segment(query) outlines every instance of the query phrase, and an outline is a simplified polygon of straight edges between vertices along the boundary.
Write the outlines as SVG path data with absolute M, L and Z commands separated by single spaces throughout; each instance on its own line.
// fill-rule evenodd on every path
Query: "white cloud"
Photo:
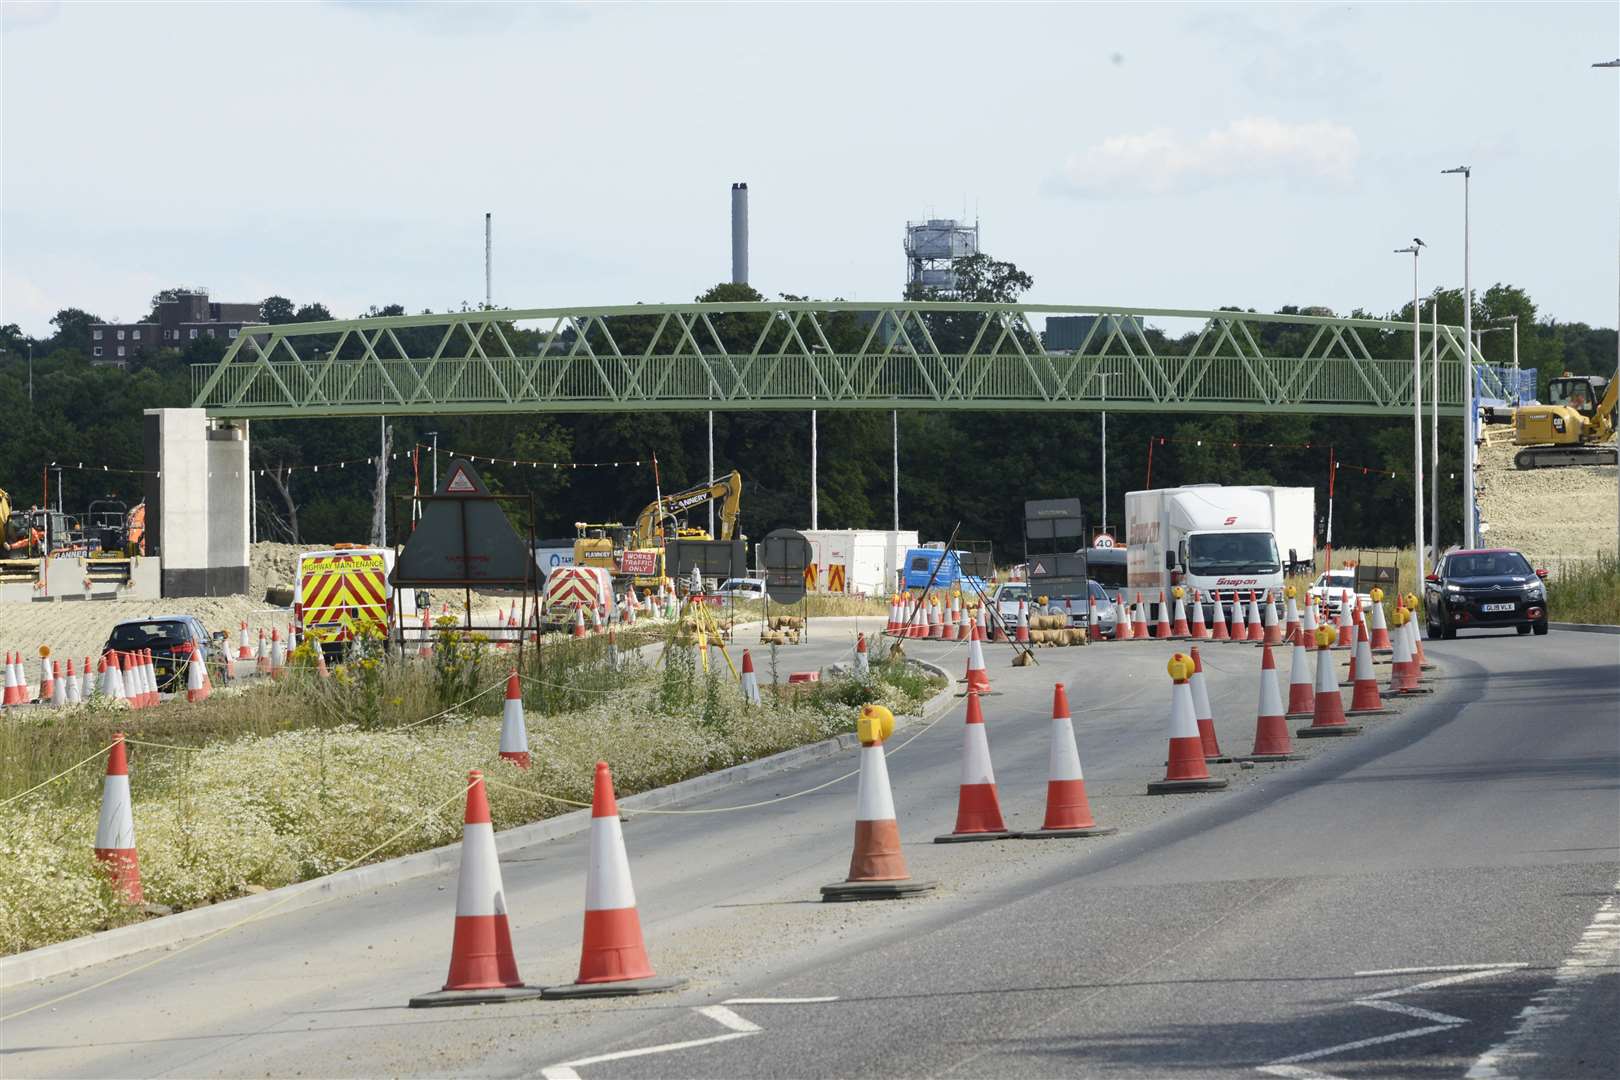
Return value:
M 1349 182 L 1359 150 L 1358 138 L 1348 126 L 1324 121 L 1292 124 L 1270 117 L 1247 117 L 1193 140 L 1166 129 L 1112 136 L 1070 157 L 1052 186 L 1059 192 L 1076 196 L 1157 195 L 1198 190 L 1241 180 L 1310 180 L 1341 184 Z

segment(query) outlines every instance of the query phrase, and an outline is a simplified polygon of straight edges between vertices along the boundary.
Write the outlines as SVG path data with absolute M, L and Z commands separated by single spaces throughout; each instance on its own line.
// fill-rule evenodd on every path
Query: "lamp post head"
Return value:
M 1471 166 L 1467 165 L 1459 165 L 1459 166 L 1441 171 L 1441 175 L 1452 174 L 1462 174 L 1466 178 L 1471 176 Z
M 1591 66 L 1595 68 L 1620 69 L 1620 58 L 1610 61 L 1593 63 Z

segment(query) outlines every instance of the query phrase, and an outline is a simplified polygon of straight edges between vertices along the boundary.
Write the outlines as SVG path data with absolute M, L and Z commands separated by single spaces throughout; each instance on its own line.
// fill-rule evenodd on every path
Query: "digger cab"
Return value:
M 1547 405 L 1568 407 L 1590 420 L 1594 417 L 1597 404 L 1603 397 L 1609 379 L 1599 376 L 1566 376 L 1550 380 L 1547 398 Z

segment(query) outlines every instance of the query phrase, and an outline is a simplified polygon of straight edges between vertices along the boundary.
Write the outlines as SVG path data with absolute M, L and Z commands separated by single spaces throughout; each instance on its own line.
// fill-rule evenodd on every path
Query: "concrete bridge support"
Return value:
M 161 587 L 163 597 L 208 596 L 246 593 L 249 581 L 250 447 L 247 421 L 211 420 L 202 408 L 146 409 L 144 439 L 148 475 L 145 481 L 147 553 L 162 558 Z

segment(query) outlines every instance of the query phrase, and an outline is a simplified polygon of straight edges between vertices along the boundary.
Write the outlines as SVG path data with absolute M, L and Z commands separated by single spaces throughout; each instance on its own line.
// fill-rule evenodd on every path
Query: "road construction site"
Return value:
M 963 776 L 963 699 L 946 694 L 888 743 L 895 806 L 911 878 L 939 885 L 916 899 L 853 905 L 820 903 L 819 887 L 846 876 L 856 801 L 853 748 L 644 814 L 627 804 L 623 829 L 649 956 L 659 975 L 690 980 L 671 995 L 597 1002 L 533 1000 L 444 1011 L 407 1009 L 407 999 L 442 985 L 458 894 L 455 868 L 257 917 L 213 939 L 127 955 L 31 984 L 6 977 L 5 1031 L 11 1067 L 23 1075 L 493 1075 L 598 1076 L 1125 1073 L 1273 1074 L 1392 1075 L 1461 1071 L 1508 1038 L 1517 1013 L 1548 987 L 1615 884 L 1612 718 L 1618 693 L 1610 637 L 1561 633 L 1542 640 L 1494 636 L 1428 645 L 1433 696 L 1394 700 L 1355 737 L 1294 741 L 1302 761 L 1208 766 L 1227 790 L 1149 797 L 1145 785 L 1163 775 L 1171 685 L 1164 664 L 1180 642 L 1133 641 L 1037 652 L 1035 665 L 1005 667 L 1011 646 L 994 645 L 983 714 L 1007 827 L 1037 828 L 1046 798 L 1054 682 L 1066 684 L 1094 817 L 1118 833 L 1081 839 L 933 844 L 956 820 Z M 584 831 L 501 853 L 515 964 L 530 985 L 566 985 L 578 966 L 588 847 Z M 1250 644 L 1202 643 L 1203 668 L 1222 750 L 1242 754 L 1253 739 L 1262 650 Z M 1612 1048 L 1613 1030 L 1577 1008 L 1544 1075 L 1582 1075 L 1575 1055 Z M 965 669 L 971 643 L 903 640 L 905 652 L 956 673 Z M 829 662 L 847 649 L 847 630 L 795 648 L 798 666 Z M 1544 722 L 1548 694 L 1561 700 L 1557 726 Z

